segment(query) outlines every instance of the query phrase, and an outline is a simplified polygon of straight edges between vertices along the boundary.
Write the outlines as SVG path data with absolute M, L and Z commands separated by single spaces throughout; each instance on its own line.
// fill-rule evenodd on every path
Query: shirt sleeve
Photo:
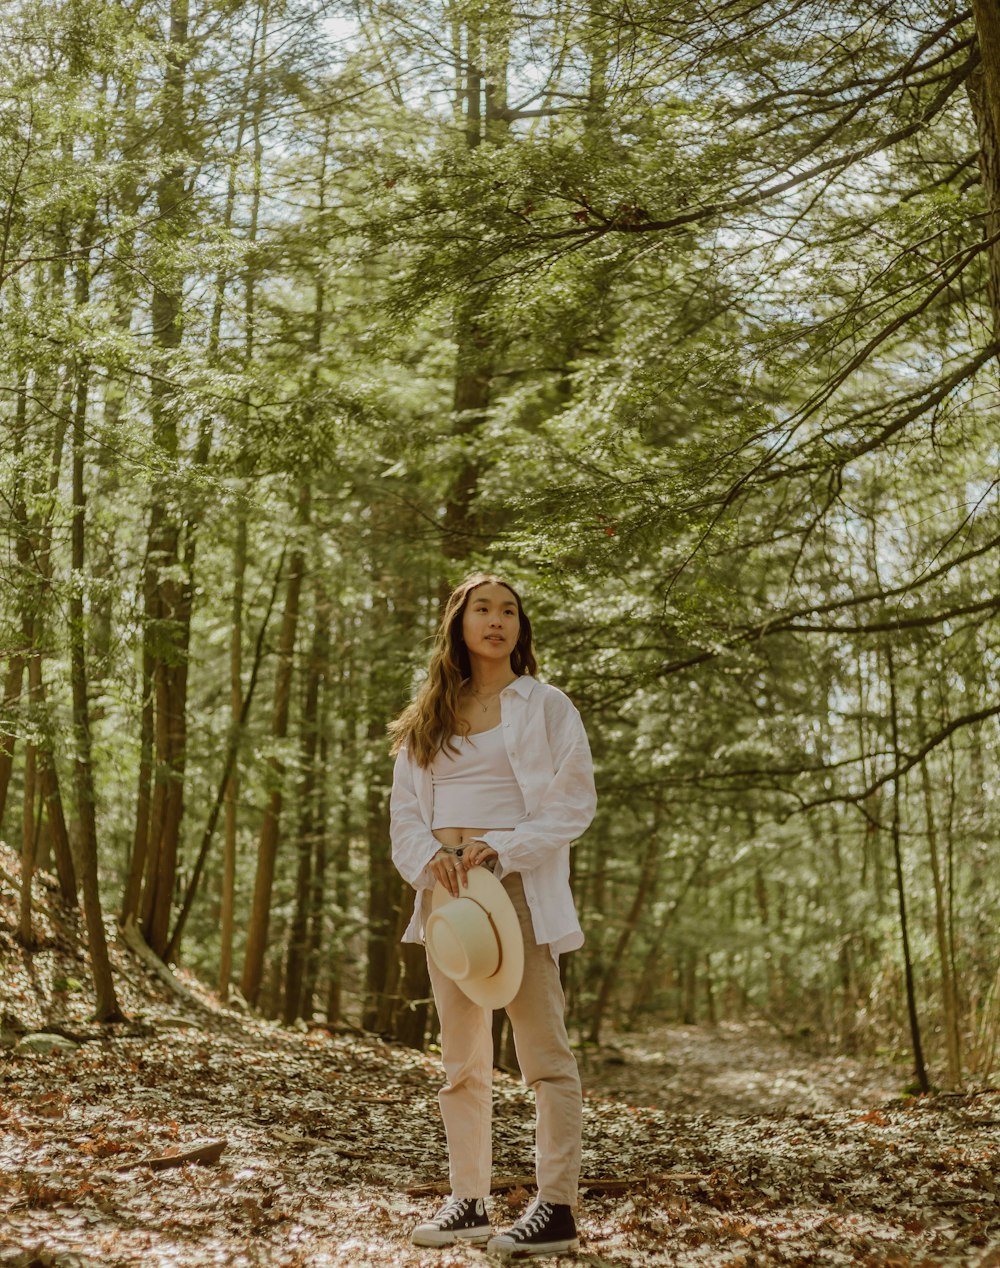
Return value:
M 528 871 L 538 866 L 560 849 L 569 846 L 591 823 L 596 810 L 596 793 L 591 752 L 582 719 L 568 698 L 559 694 L 556 717 L 545 716 L 546 731 L 553 760 L 554 775 L 532 814 L 510 831 L 486 832 L 479 838 L 496 850 L 504 871 Z
M 422 817 L 414 785 L 411 766 L 406 749 L 396 755 L 390 799 L 390 836 L 393 862 L 402 877 L 415 889 L 433 888 L 434 878 L 427 868 L 428 864 L 441 847 Z

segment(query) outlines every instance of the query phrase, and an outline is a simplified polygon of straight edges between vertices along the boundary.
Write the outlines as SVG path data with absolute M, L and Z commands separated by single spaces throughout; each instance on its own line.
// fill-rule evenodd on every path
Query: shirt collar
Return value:
M 530 675 L 526 674 L 518 677 L 505 688 L 504 691 L 514 691 L 522 697 L 527 698 L 536 684 L 536 679 Z

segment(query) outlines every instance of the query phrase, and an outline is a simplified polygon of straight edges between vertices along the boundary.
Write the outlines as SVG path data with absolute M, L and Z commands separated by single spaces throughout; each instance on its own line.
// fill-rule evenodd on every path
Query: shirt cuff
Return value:
M 513 834 L 508 831 L 499 831 L 495 832 L 487 832 L 477 837 L 471 839 L 480 842 L 495 850 L 501 863 L 504 864 L 504 855 L 505 851 L 501 848 L 504 844 L 509 844 L 509 840 L 505 841 L 505 838 L 510 838 Z
M 426 863 L 414 882 L 413 887 L 418 891 L 426 889 L 432 889 L 436 883 L 436 879 L 429 869 L 429 863 L 442 847 L 435 839 L 433 851 L 429 854 Z

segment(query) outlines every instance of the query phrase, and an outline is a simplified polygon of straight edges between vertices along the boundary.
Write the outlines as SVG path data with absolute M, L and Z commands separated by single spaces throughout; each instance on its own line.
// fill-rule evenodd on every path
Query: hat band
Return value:
M 500 972 L 503 962 L 503 944 L 498 930 L 491 913 L 485 906 L 476 899 L 470 895 L 463 895 L 462 897 L 474 903 L 483 911 L 488 920 L 496 941 L 498 953 L 498 960 L 496 969 L 483 980 L 488 980 Z

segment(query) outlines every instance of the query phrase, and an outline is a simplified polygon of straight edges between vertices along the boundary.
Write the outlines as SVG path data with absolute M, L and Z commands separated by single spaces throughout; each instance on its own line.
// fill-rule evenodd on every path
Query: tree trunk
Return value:
M 171 358 L 181 345 L 183 275 L 178 265 L 164 262 L 156 272 L 151 307 L 155 373 L 152 381 L 150 407 L 154 444 L 169 473 L 155 481 L 150 515 L 145 579 L 144 698 L 152 712 L 150 734 L 142 730 L 155 755 L 151 802 L 145 766 L 140 772 L 132 873 L 144 860 L 145 886 L 142 903 L 142 930 L 149 947 L 162 958 L 167 944 L 183 814 L 186 732 L 187 664 L 192 596 L 191 557 L 182 554 L 181 516 L 173 474 L 179 457 L 178 402 L 171 379 Z M 161 152 L 169 162 L 156 184 L 157 218 L 168 255 L 174 255 L 177 223 L 186 204 L 186 154 L 190 140 L 185 119 L 185 86 L 190 47 L 188 37 L 188 0 L 170 0 L 170 22 L 161 105 Z
M 3 718 L 0 727 L 0 825 L 2 823 L 13 766 L 15 747 L 15 730 L 8 720 L 19 703 L 24 674 L 25 658 L 18 650 L 8 660 L 3 692 Z
M 366 1029 L 381 1032 L 388 1030 L 393 1009 L 390 997 L 395 993 L 399 975 L 399 960 L 396 943 L 401 881 L 391 861 L 389 835 L 389 819 L 386 789 L 370 780 L 367 791 L 366 833 L 368 850 L 369 891 L 366 960 L 366 991 L 362 1023 Z M 384 735 L 384 720 L 378 719 L 369 723 L 369 742 L 381 742 Z
M 686 1025 L 695 1025 L 697 1021 L 697 982 L 698 956 L 696 950 L 692 947 L 685 947 L 681 954 L 680 976 L 682 985 L 681 1004 L 681 1022 Z
M 945 871 L 946 880 L 947 948 L 952 982 L 954 986 L 956 1010 L 961 1018 L 964 1006 L 963 983 L 958 969 L 955 902 L 956 898 L 955 874 L 956 870 L 955 811 L 958 797 L 958 779 L 954 735 L 948 739 L 948 797 L 945 827 L 947 845 Z
M 622 967 L 629 944 L 638 927 L 644 909 L 655 893 L 655 884 L 659 861 L 660 844 L 658 832 L 660 819 L 657 813 L 654 817 L 653 826 L 647 833 L 637 886 L 631 905 L 623 923 L 601 982 L 593 1008 L 588 1041 L 596 1045 L 600 1043 L 600 1032 L 610 999 L 615 988 L 620 982 Z
M 21 602 L 21 646 L 10 656 L 4 685 L 3 718 L 0 727 L 0 826 L 3 818 L 13 765 L 15 746 L 15 727 L 6 721 L 19 704 L 26 662 L 32 647 L 32 616 L 28 603 Z M 29 578 L 34 575 L 31 539 L 23 486 L 28 474 L 23 470 L 18 473 L 18 484 L 13 495 L 13 521 L 16 532 L 14 550 L 18 571 L 18 589 L 22 596 L 31 590 Z M 21 463 L 27 432 L 27 394 L 23 375 L 18 384 L 12 446 Z
M 316 1005 L 316 995 L 324 941 L 324 918 L 328 856 L 328 809 L 327 786 L 329 763 L 329 744 L 326 734 L 325 710 L 321 708 L 316 804 L 318 822 L 312 868 L 309 901 L 307 945 L 301 1000 L 301 1016 L 312 1018 Z M 329 693 L 325 689 L 324 698 Z
M 338 624 L 338 654 L 335 660 L 340 669 L 334 711 L 340 722 L 340 742 L 337 760 L 337 809 L 335 842 L 331 863 L 334 889 L 332 909 L 332 927 L 327 964 L 326 1018 L 330 1025 L 336 1024 L 340 1019 L 350 894 L 350 844 L 354 821 L 352 792 L 358 760 L 357 731 L 356 677 L 352 654 L 354 643 L 353 630 Z
M 945 895 L 940 866 L 937 831 L 928 763 L 925 758 L 921 763 L 921 778 L 931 874 L 934 894 L 935 932 L 941 975 L 942 1000 L 947 1059 L 947 1082 L 950 1089 L 961 1087 L 961 1039 L 949 950 Z
M 113 329 L 124 343 L 133 338 L 132 321 L 145 280 L 135 252 L 140 208 L 146 195 L 146 173 L 138 165 L 120 166 L 116 174 L 111 215 L 116 219 L 115 248 L 103 264 L 107 272 L 107 292 Z M 95 686 L 93 669 L 98 671 L 98 684 L 106 677 L 116 653 L 113 622 L 116 590 L 114 584 L 119 546 L 112 528 L 92 543 L 91 573 L 97 583 L 91 602 L 91 687 Z M 100 505 L 114 505 L 126 480 L 117 457 L 121 433 L 121 416 L 127 397 L 130 375 L 127 370 L 119 377 L 109 370 L 103 380 L 100 440 L 95 452 L 94 497 Z M 147 118 L 139 116 L 139 86 L 134 78 L 126 77 L 118 95 L 117 112 L 122 121 L 119 144 L 124 153 L 139 153 L 146 143 Z M 137 910 L 141 871 L 130 912 Z M 151 769 L 149 750 L 145 750 L 147 784 Z M 100 147 L 106 155 L 106 142 Z
M 136 809 L 128 877 L 119 920 L 123 926 L 138 913 L 143 879 L 147 863 L 149 849 L 153 760 L 154 710 L 152 687 L 154 664 L 151 633 L 143 635 L 141 662 L 141 704 L 139 738 L 140 757 L 137 778 Z M 152 609 L 151 572 L 147 567 L 145 591 L 145 610 L 148 615 Z
M 969 97 L 980 145 L 979 164 L 986 205 L 984 232 L 987 238 L 996 238 L 1000 231 L 1000 9 L 995 0 L 973 0 L 972 7 L 982 62 L 973 70 L 968 82 Z M 993 338 L 1000 342 L 1000 241 L 994 241 L 988 250 L 989 266 L 989 297 L 993 321 Z
M 255 650 L 249 685 L 240 707 L 239 715 L 228 737 L 219 788 L 208 817 L 199 848 L 174 929 L 162 958 L 167 962 L 177 958 L 183 932 L 195 898 L 222 807 L 225 803 L 226 791 L 236 764 L 239 747 L 253 701 L 263 657 L 265 636 L 269 625 L 283 569 L 285 555 L 283 551 L 277 567 L 274 583 L 267 608 L 262 620 Z
M 718 1020 L 713 965 L 711 953 L 706 953 L 704 960 L 704 967 L 705 971 L 704 982 L 706 1013 L 707 1023 L 712 1026 L 717 1025 Z
M 813 818 L 809 819 L 814 829 L 812 839 L 817 850 L 821 848 L 824 840 L 828 842 L 832 864 L 836 899 L 838 938 L 837 982 L 839 989 L 839 1005 L 836 1023 L 837 1038 L 842 1051 L 850 1053 L 855 1050 L 854 1015 L 858 994 L 851 941 L 847 932 L 851 926 L 849 891 L 846 880 L 838 817 L 831 813 L 828 822 L 818 822 Z
M 902 858 L 900 812 L 900 778 L 898 774 L 893 780 L 892 823 L 892 840 L 905 979 L 906 997 L 917 1082 L 922 1093 L 930 1092 L 930 1085 L 925 1067 L 917 1008 L 914 978 L 909 937 Z M 891 643 L 886 643 L 886 665 L 890 696 L 890 715 L 892 746 L 894 762 L 897 768 L 902 760 L 899 745 L 897 700 L 895 667 Z
M 954 982 L 949 945 L 946 898 L 940 863 L 937 825 L 934 809 L 934 798 L 928 761 L 926 755 L 920 763 L 921 782 L 931 875 L 934 897 L 935 933 L 941 976 L 942 1003 L 947 1057 L 947 1080 L 949 1088 L 956 1089 L 961 1085 L 961 1043 Z M 916 720 L 920 742 L 925 740 L 923 721 L 923 691 L 919 687 L 916 694 Z
M 46 509 L 29 517 L 21 480 L 26 481 L 29 473 L 24 470 L 13 498 L 13 519 L 17 529 L 15 552 L 19 570 L 17 588 L 21 598 L 21 630 L 23 647 L 11 661 L 8 685 L 14 699 L 19 694 L 24 665 L 28 664 L 28 703 L 34 740 L 30 763 L 29 781 L 39 794 L 38 822 L 34 828 L 33 867 L 46 868 L 50 846 L 54 852 L 61 897 L 74 906 L 77 900 L 75 869 L 64 815 L 53 749 L 54 743 L 47 709 L 41 649 L 45 641 L 46 598 L 51 584 L 51 551 L 53 512 L 57 503 L 68 421 L 65 410 L 55 416 L 47 487 L 39 480 L 36 495 L 44 488 Z M 13 739 L 8 750 L 0 743 L 0 818 L 9 778 Z M 25 392 L 19 389 L 15 430 L 16 444 L 19 450 L 26 433 Z M 47 833 L 41 837 L 43 812 Z
M 305 982 L 310 952 L 310 944 L 319 931 L 316 923 L 310 919 L 316 903 L 315 886 L 324 882 L 314 869 L 325 864 L 324 826 L 319 809 L 325 775 L 317 759 L 320 752 L 320 700 L 325 691 L 329 666 L 331 606 L 323 580 L 317 576 L 316 587 L 314 636 L 307 670 L 300 739 L 302 777 L 299 798 L 298 852 L 294 905 L 289 931 L 283 1015 L 289 1024 L 303 1014 Z M 326 314 L 325 307 L 326 291 L 321 268 L 317 268 L 309 347 L 310 364 L 306 394 L 305 427 L 311 429 L 314 419 L 313 400 L 319 385 L 319 370 Z M 325 219 L 327 206 L 327 170 L 331 130 L 327 120 L 324 130 L 318 178 L 316 215 L 321 222 Z M 255 138 L 260 146 L 259 115 L 255 119 Z
M 721 811 L 717 811 L 714 823 L 706 830 L 705 840 L 687 875 L 674 896 L 667 911 L 660 920 L 657 931 L 647 951 L 629 1011 L 629 1024 L 634 1027 L 645 1003 L 653 989 L 660 972 L 659 968 L 663 942 L 667 934 L 673 927 L 673 921 L 688 891 L 698 880 L 712 850 L 717 829 L 722 817 Z
M 454 434 L 462 440 L 459 463 L 445 507 L 443 550 L 447 557 L 462 559 L 479 545 L 485 529 L 482 513 L 474 511 L 473 504 L 480 476 L 480 464 L 474 452 L 474 443 L 489 406 L 495 355 L 483 310 L 485 301 L 480 293 L 459 302 L 454 315 L 456 358 L 453 399 Z M 509 129 L 507 114 L 507 37 L 502 22 L 493 29 L 488 14 L 470 12 L 465 31 L 464 90 L 456 92 L 458 100 L 465 103 L 464 128 L 467 149 L 475 150 L 486 140 L 496 144 L 505 138 Z M 460 26 L 454 27 L 459 43 L 456 61 L 462 67 Z
M 400 997 L 392 1019 L 392 1033 L 395 1040 L 422 1052 L 425 1046 L 432 994 L 425 949 L 422 945 L 406 944 L 401 947 L 402 970 L 400 981 Z M 405 915 L 407 922 L 410 914 L 404 893 L 401 915 Z
M 150 555 L 156 559 L 157 578 L 153 612 L 160 636 L 155 645 L 153 678 L 154 690 L 156 772 L 152 804 L 150 850 L 146 873 L 143 933 L 150 948 L 161 957 L 165 954 L 175 887 L 183 810 L 186 734 L 187 660 L 191 607 L 191 586 L 189 577 L 179 578 L 187 569 L 181 555 L 179 530 L 163 515 L 156 515 L 150 535 Z
M 37 705 L 37 693 L 39 670 L 38 652 L 33 645 L 29 659 L 29 684 L 27 696 L 29 726 L 32 733 L 26 744 L 23 778 L 22 811 L 22 838 L 20 887 L 19 940 L 26 948 L 34 945 L 31 916 L 31 896 L 40 816 L 36 819 L 35 807 L 37 798 L 36 777 L 37 766 L 36 757 L 37 748 L 34 737 L 38 722 L 33 716 Z
M 39 706 L 40 654 L 38 647 L 41 630 L 39 577 L 36 564 L 37 546 L 30 529 L 26 507 L 22 494 L 23 484 L 19 482 L 13 506 L 17 536 L 16 555 L 21 574 L 18 590 L 21 610 L 21 631 L 24 642 L 22 665 L 27 664 L 28 683 L 23 712 L 28 737 L 25 746 L 22 798 L 20 899 L 18 935 L 23 946 L 30 947 L 34 944 L 31 916 L 33 880 L 38 836 L 35 809 L 37 794 L 37 737 L 40 730 Z M 15 436 L 21 442 L 26 435 L 25 395 L 23 389 L 18 392 L 18 414 Z
M 224 1000 L 228 998 L 232 974 L 237 844 L 237 812 L 239 776 L 235 760 L 225 788 L 225 817 L 220 926 L 219 996 Z M 231 611 L 230 644 L 230 707 L 231 727 L 235 730 L 240 724 L 243 703 L 242 672 L 243 609 L 247 556 L 247 515 L 241 499 L 237 509 L 237 521 L 233 565 L 234 578 Z
M 422 633 L 429 635 L 429 611 L 425 599 L 430 584 L 411 572 L 405 575 L 393 571 L 386 574 L 375 591 L 382 597 L 367 619 L 375 623 L 374 640 L 368 654 L 372 666 L 366 681 L 367 750 L 364 771 L 366 786 L 366 813 L 365 834 L 368 858 L 367 955 L 363 1025 L 380 1033 L 391 1034 L 398 1011 L 413 1001 L 400 996 L 401 985 L 417 990 L 416 1000 L 426 998 L 417 975 L 401 982 L 401 953 L 399 943 L 412 912 L 413 892 L 400 876 L 392 862 L 389 829 L 389 774 L 386 751 L 385 727 L 387 718 L 395 714 L 409 693 L 411 667 L 400 651 L 404 638 L 408 646 Z
M 70 586 L 69 608 L 70 626 L 70 654 L 75 755 L 74 767 L 80 840 L 78 858 L 96 1003 L 95 1017 L 102 1023 L 125 1020 L 117 1001 L 105 937 L 98 881 L 98 852 L 95 807 L 95 786 L 92 762 L 86 662 L 86 630 L 82 582 L 85 559 L 85 531 L 84 452 L 88 386 L 88 367 L 80 366 L 73 423 L 72 478 L 73 507 L 71 537 L 72 570 L 79 583 Z M 86 255 L 79 266 L 84 273 L 90 268 Z
M 283 800 L 284 762 L 276 752 L 269 761 L 272 785 L 259 836 L 256 876 L 241 985 L 242 993 L 248 1002 L 255 1006 L 260 992 L 270 916 L 270 910 Z M 271 736 L 277 747 L 283 742 L 287 734 L 296 635 L 299 615 L 299 603 L 305 556 L 301 538 L 292 552 L 279 645 L 272 714 Z M 309 519 L 310 493 L 308 484 L 299 490 L 298 515 L 300 530 Z
M 64 902 L 73 907 L 77 905 L 78 900 L 76 871 L 57 772 L 53 756 L 47 749 L 41 753 L 41 792 L 44 802 L 47 823 L 54 855 L 61 896 Z M 44 682 L 42 688 L 44 700 Z
M 413 892 L 394 868 L 389 840 L 389 792 L 385 754 L 385 719 L 399 709 L 399 702 L 406 699 L 409 673 L 407 663 L 398 653 L 404 633 L 411 641 L 428 613 L 417 597 L 421 585 L 413 577 L 393 576 L 393 609 L 385 600 L 373 615 L 382 619 L 378 629 L 387 650 L 382 663 L 375 663 L 368 679 L 368 736 L 370 756 L 367 771 L 365 836 L 368 843 L 369 892 L 368 917 L 368 958 L 365 977 L 364 1025 L 380 1033 L 394 1034 L 395 1018 L 402 1016 L 401 1010 L 428 998 L 418 970 L 403 976 L 400 942 L 413 908 Z
M 309 918 L 312 898 L 314 855 L 323 827 L 318 814 L 317 797 L 322 781 L 322 772 L 318 766 L 320 697 L 328 666 L 330 645 L 329 628 L 330 610 L 322 582 L 318 580 L 313 641 L 308 665 L 300 732 L 300 766 L 303 773 L 299 792 L 298 855 L 294 907 L 290 923 L 284 997 L 284 1021 L 289 1025 L 302 1015 L 303 991 L 309 932 Z
M 225 819 L 221 903 L 219 993 L 222 1000 L 228 997 L 232 974 L 237 846 L 239 774 L 235 761 L 225 791 Z M 239 727 L 243 701 L 242 667 L 243 608 L 248 550 L 247 516 L 241 486 L 236 505 L 237 520 L 233 567 L 234 581 L 230 638 L 230 711 L 232 728 Z M 241 150 L 250 109 L 250 91 L 254 78 L 253 69 L 266 49 L 260 49 L 261 27 L 266 38 L 268 7 L 265 3 L 250 43 L 248 66 L 229 177 L 223 221 L 224 232 L 228 234 L 232 227 L 237 191 L 237 160 Z M 208 356 L 213 363 L 218 360 L 225 292 L 229 276 L 221 268 L 216 276 L 215 297 L 210 325 Z M 245 281 L 244 371 L 252 367 L 254 332 L 254 278 L 248 275 Z M 250 242 L 255 240 L 259 209 L 261 169 L 259 162 L 255 164 L 251 205 Z M 260 121 L 264 99 L 264 78 L 261 74 L 254 118 L 255 154 L 260 147 Z M 245 465 L 241 454 L 239 465 L 242 470 Z
M 977 39 L 981 54 L 984 85 L 995 136 L 1000 137 L 1000 9 L 993 0 L 972 0 L 972 9 L 976 27 Z
M 389 1038 L 398 1038 L 394 1028 L 401 1011 L 415 1002 L 404 997 L 404 954 L 407 949 L 401 942 L 412 911 L 409 887 L 395 874 L 388 889 L 387 931 L 385 965 L 385 975 L 372 1014 L 371 1029 Z M 388 832 L 388 821 L 386 821 L 386 840 Z

